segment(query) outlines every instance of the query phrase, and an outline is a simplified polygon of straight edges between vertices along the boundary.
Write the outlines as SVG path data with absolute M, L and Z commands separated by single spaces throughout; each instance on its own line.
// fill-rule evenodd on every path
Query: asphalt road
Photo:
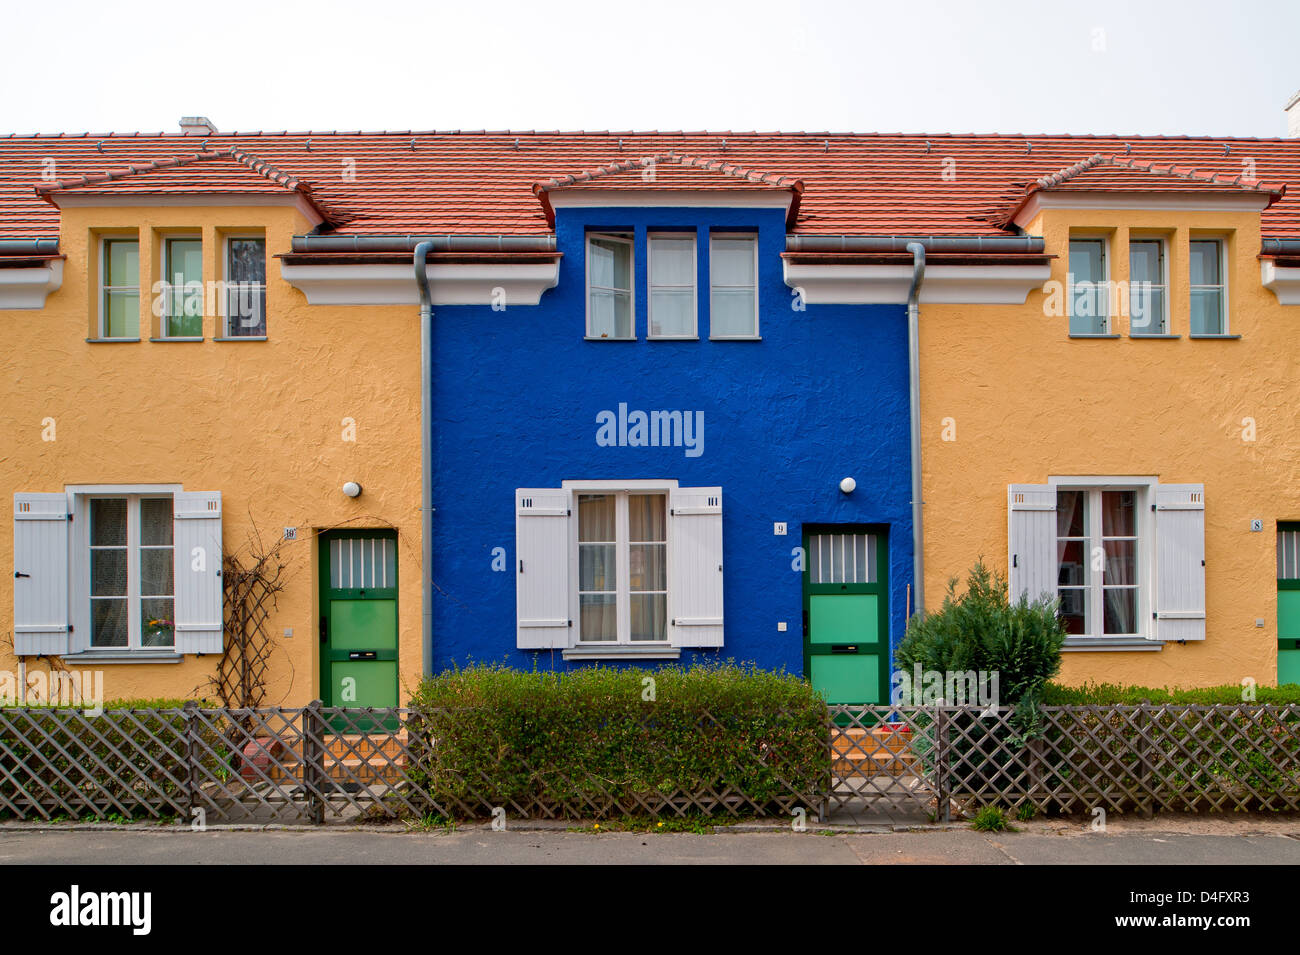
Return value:
M 357 864 L 901 864 L 1089 865 L 1102 864 L 1240 865 L 1300 864 L 1300 838 L 1293 834 L 1250 832 L 1182 834 L 1160 832 L 982 833 L 966 830 L 869 833 L 728 832 L 709 835 L 538 830 L 405 832 L 326 829 L 290 831 L 69 831 L 0 829 L 0 865 L 29 864 L 91 865 L 98 864 Z

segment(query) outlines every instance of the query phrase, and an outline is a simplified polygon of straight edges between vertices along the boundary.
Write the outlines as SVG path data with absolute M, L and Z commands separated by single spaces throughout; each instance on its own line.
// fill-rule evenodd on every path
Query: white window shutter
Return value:
M 1058 569 L 1056 546 L 1057 514 L 1056 488 L 1051 485 L 1015 484 L 1008 486 L 1008 523 L 1009 531 L 1008 574 L 1009 596 L 1013 604 L 1026 594 L 1032 602 L 1045 594 L 1054 599 L 1057 595 Z
M 1155 485 L 1155 574 L 1152 639 L 1163 641 L 1202 640 L 1206 639 L 1205 576 L 1205 520 L 1204 486 L 1200 484 Z
M 177 492 L 174 497 L 175 643 L 176 653 L 220 654 L 223 649 L 223 604 L 221 492 Z
M 14 497 L 14 644 L 16 655 L 60 655 L 68 652 L 69 627 L 69 516 L 67 496 L 63 493 L 17 493 Z
M 670 642 L 677 647 L 717 648 L 723 646 L 722 500 L 720 487 L 676 488 L 670 492 L 668 576 L 668 600 L 670 623 Z
M 571 494 L 567 489 L 516 489 L 516 548 L 517 648 L 522 649 L 568 648 L 571 643 L 573 628 L 570 616 L 571 598 L 570 590 Z

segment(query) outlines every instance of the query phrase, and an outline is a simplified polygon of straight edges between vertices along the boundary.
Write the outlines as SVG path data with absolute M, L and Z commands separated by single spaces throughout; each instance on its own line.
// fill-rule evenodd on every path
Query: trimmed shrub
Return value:
M 1156 688 L 1111 684 L 1085 684 L 1079 687 L 1070 687 L 1049 683 L 1044 689 L 1042 702 L 1047 705 L 1092 704 L 1115 704 L 1136 705 L 1146 702 L 1157 703 L 1216 704 L 1220 703 L 1237 704 L 1243 703 L 1241 686 L 1231 684 L 1207 688 L 1185 689 Z M 1255 698 L 1252 702 L 1262 705 L 1300 704 L 1300 686 L 1287 684 L 1279 687 L 1259 686 L 1254 688 Z
M 1005 577 L 985 566 L 981 558 L 969 572 L 964 593 L 956 593 L 957 579 L 950 579 L 942 607 L 924 617 L 913 617 L 895 655 L 896 666 L 908 673 L 918 664 L 923 671 L 953 672 L 982 671 L 998 673 L 999 704 L 1017 707 L 1015 723 L 1027 738 L 1037 728 L 1036 709 L 1047 681 L 1059 671 L 1066 633 L 1053 600 L 1009 602 Z
M 477 666 L 424 679 L 412 700 L 412 730 L 429 742 L 409 777 L 447 812 L 463 816 L 484 815 L 497 806 L 528 815 L 616 817 L 647 812 L 670 812 L 690 805 L 687 795 L 702 799 L 713 816 L 733 815 L 718 797 L 731 794 L 736 811 L 765 812 L 796 801 L 810 810 L 830 769 L 826 708 L 805 681 L 789 675 L 730 665 L 685 668 L 582 668 L 563 674 L 519 671 L 502 666 Z

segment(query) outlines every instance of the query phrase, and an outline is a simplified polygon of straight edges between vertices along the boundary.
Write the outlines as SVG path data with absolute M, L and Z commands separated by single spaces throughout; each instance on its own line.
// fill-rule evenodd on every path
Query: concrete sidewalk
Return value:
M 1300 864 L 1300 824 L 1215 820 L 1213 825 L 1193 824 L 1180 831 L 1149 823 L 1115 825 L 1097 834 L 1078 824 L 1027 825 L 1022 832 L 981 833 L 959 828 L 870 833 L 812 828 L 805 832 L 757 826 L 708 834 L 575 831 L 553 827 L 496 831 L 483 827 L 411 833 L 395 827 L 291 829 L 213 829 L 199 834 L 188 830 L 24 827 L 0 827 L 0 865 L 24 863 L 77 865 L 112 864 L 592 864 L 1037 864 L 1094 865 L 1103 864 L 1240 865 Z

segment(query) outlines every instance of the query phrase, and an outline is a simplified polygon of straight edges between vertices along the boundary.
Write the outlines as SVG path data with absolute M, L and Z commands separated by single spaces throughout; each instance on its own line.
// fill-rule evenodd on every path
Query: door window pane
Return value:
M 1105 334 L 1107 330 L 1108 303 L 1109 293 L 1105 283 L 1104 241 L 1099 239 L 1076 239 L 1069 242 L 1070 334 L 1077 335 Z

